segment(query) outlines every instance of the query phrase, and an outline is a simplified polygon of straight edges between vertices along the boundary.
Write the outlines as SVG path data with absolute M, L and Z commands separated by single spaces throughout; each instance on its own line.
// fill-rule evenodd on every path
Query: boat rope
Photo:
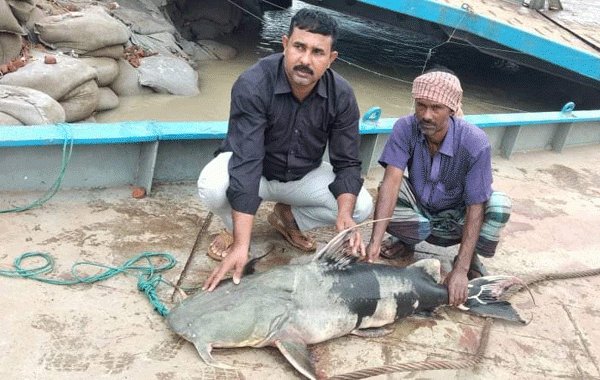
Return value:
M 468 369 L 479 365 L 482 361 L 489 342 L 489 336 L 493 322 L 492 318 L 486 317 L 480 337 L 480 342 L 475 354 L 470 358 L 455 360 L 428 360 L 415 362 L 401 363 L 368 368 L 330 377 L 331 380 L 354 380 L 363 379 L 375 376 L 400 372 L 422 371 L 431 370 L 453 370 Z M 531 276 L 524 282 L 524 286 L 517 291 L 526 290 L 532 285 L 547 281 L 573 279 L 600 275 L 600 268 L 593 269 L 567 272 L 563 273 L 549 273 Z M 507 292 L 505 299 L 509 298 L 517 292 Z
M 459 26 L 464 20 L 469 13 L 474 13 L 473 9 L 468 3 L 464 3 L 461 7 L 465 11 L 457 26 L 451 32 L 447 40 L 433 47 L 426 47 L 419 45 L 407 43 L 399 41 L 391 41 L 387 39 L 378 37 L 388 42 L 393 42 L 399 45 L 407 46 L 413 48 L 427 51 L 424 65 L 419 65 L 422 73 L 426 70 L 428 62 L 433 55 L 434 50 L 444 45 L 451 44 L 468 47 L 480 47 L 478 46 L 459 42 L 452 39 Z M 392 76 L 370 69 L 358 64 L 345 59 L 338 55 L 337 60 L 351 66 L 373 75 L 401 83 L 412 85 L 412 80 L 406 80 Z M 263 23 L 265 22 L 263 18 L 253 13 L 249 10 L 231 0 L 226 0 L 232 5 L 238 8 L 243 12 Z M 526 112 L 525 110 L 504 106 L 478 99 L 478 102 L 490 105 L 502 109 L 515 112 Z M 509 52 L 516 54 L 527 55 L 524 53 L 510 49 L 486 48 L 490 50 Z M 286 8 L 266 0 L 260 0 L 263 2 L 281 10 L 285 10 Z
M 63 124 L 58 124 L 63 130 L 65 134 L 62 150 L 61 166 L 57 178 L 51 186 L 40 198 L 25 206 L 21 206 L 0 210 L 0 214 L 21 212 L 42 206 L 44 204 L 49 200 L 57 193 L 61 186 L 71 157 L 73 146 L 73 138 Z
M 0 276 L 25 278 L 54 285 L 66 285 L 89 284 L 105 280 L 122 273 L 129 274 L 128 272 L 139 272 L 137 286 L 139 290 L 146 294 L 154 308 L 162 316 L 166 316 L 170 310 L 161 302 L 157 294 L 156 288 L 161 283 L 172 285 L 159 274 L 176 266 L 176 259 L 170 253 L 154 252 L 144 252 L 128 260 L 120 266 L 110 266 L 98 263 L 85 261 L 74 263 L 71 268 L 72 279 L 62 279 L 44 276 L 54 270 L 54 260 L 50 254 L 39 252 L 27 252 L 15 258 L 12 270 L 0 270 Z M 103 268 L 102 272 L 92 275 L 84 275 L 78 272 L 79 268 L 85 266 Z M 42 262 L 36 265 L 24 265 L 28 261 L 33 261 Z M 146 260 L 148 265 L 141 265 L 137 262 Z

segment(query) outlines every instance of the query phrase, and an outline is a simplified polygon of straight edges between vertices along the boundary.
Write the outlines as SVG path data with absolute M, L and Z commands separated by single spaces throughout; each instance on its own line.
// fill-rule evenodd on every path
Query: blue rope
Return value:
M 57 193 L 61 186 L 72 154 L 73 146 L 73 140 L 65 126 L 61 125 L 65 134 L 62 151 L 61 167 L 58 176 L 52 185 L 40 198 L 25 206 L 19 206 L 7 209 L 1 209 L 0 214 L 21 212 L 42 206 L 44 204 L 49 200 Z
M 120 266 L 114 267 L 92 262 L 76 262 L 71 268 L 72 280 L 62 280 L 42 276 L 54 270 L 54 260 L 50 254 L 39 252 L 28 252 L 19 256 L 15 259 L 13 264 L 14 270 L 0 270 L 0 276 L 26 278 L 49 284 L 60 285 L 72 285 L 84 283 L 88 284 L 105 280 L 121 273 L 128 274 L 129 271 L 136 271 L 141 272 L 138 276 L 138 289 L 146 294 L 154 308 L 161 316 L 166 316 L 169 311 L 164 304 L 160 301 L 156 292 L 156 287 L 162 282 L 167 283 L 158 273 L 168 270 L 174 267 L 176 263 L 175 257 L 168 253 L 144 252 L 127 261 Z M 81 266 L 90 266 L 104 268 L 105 270 L 98 274 L 86 276 L 78 274 L 76 269 Z M 39 258 L 43 259 L 43 263 L 38 266 L 24 268 L 24 262 L 33 258 Z M 152 259 L 162 259 L 166 261 L 163 265 L 157 266 L 153 264 Z M 140 260 L 146 260 L 149 265 L 136 265 Z

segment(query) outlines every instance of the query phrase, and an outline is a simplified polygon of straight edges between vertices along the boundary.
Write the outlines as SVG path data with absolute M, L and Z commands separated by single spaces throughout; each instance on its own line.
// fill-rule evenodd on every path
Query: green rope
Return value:
M 21 212 L 41 206 L 54 196 L 60 188 L 69 162 L 72 154 L 73 142 L 72 138 L 64 126 L 65 137 L 62 150 L 61 168 L 57 178 L 50 188 L 46 191 L 42 197 L 25 206 L 21 206 L 3 210 L 0 210 L 0 214 Z
M 71 268 L 72 280 L 62 280 L 42 276 L 54 270 L 54 260 L 50 254 L 38 252 L 28 252 L 19 256 L 15 259 L 13 264 L 14 270 L 0 270 L 0 276 L 26 278 L 49 284 L 60 285 L 72 285 L 84 283 L 92 283 L 105 280 L 121 273 L 128 274 L 129 271 L 136 271 L 141 272 L 138 276 L 138 289 L 146 294 L 154 308 L 161 316 L 166 316 L 169 312 L 165 305 L 161 303 L 156 292 L 156 287 L 162 282 L 168 283 L 158 273 L 168 270 L 174 267 L 176 263 L 175 259 L 172 255 L 167 253 L 145 252 L 130 259 L 120 266 L 114 267 L 92 262 L 76 262 Z M 81 266 L 90 266 L 104 268 L 105 270 L 98 274 L 86 276 L 77 273 L 77 268 Z M 24 262 L 34 258 L 41 258 L 44 262 L 37 266 L 26 268 L 23 266 Z M 166 261 L 163 265 L 157 266 L 153 264 L 152 259 L 162 259 Z M 149 265 L 137 265 L 140 260 L 146 260 Z

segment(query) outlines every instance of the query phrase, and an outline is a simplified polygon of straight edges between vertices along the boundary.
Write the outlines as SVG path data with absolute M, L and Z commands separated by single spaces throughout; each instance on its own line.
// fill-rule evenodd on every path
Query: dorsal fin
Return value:
M 341 270 L 356 262 L 360 258 L 352 254 L 347 244 L 346 244 L 357 228 L 386 219 L 378 219 L 364 222 L 342 231 L 335 236 L 322 248 L 317 252 L 313 258 L 313 261 L 317 261 Z M 385 218 L 389 220 L 393 218 Z
M 336 269 L 342 270 L 357 261 L 358 257 L 351 254 L 347 244 L 349 238 L 353 235 L 355 227 L 341 231 L 334 237 L 322 248 L 314 256 L 313 261 L 317 261 L 323 263 Z

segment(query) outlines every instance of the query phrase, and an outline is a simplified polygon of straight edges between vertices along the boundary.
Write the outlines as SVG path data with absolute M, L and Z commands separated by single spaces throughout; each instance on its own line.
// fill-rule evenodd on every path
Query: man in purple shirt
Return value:
M 498 243 L 500 231 L 510 217 L 511 201 L 505 194 L 492 191 L 491 147 L 484 131 L 455 115 L 461 112 L 462 90 L 459 79 L 448 71 L 431 71 L 416 78 L 413 83 L 412 93 L 415 103 L 415 113 L 400 119 L 396 122 L 379 161 L 385 170 L 375 208 L 374 220 L 385 219 L 375 223 L 367 250 L 368 259 L 372 261 L 381 256 L 388 258 L 408 256 L 413 253 L 415 244 L 422 241 L 441 246 L 448 246 L 461 243 L 451 271 L 445 279 L 449 292 L 449 304 L 460 305 L 466 301 L 468 280 L 487 274 L 477 255 L 493 257 Z M 386 231 L 392 236 L 383 240 Z
M 292 19 L 288 34 L 283 36 L 283 53 L 275 54 L 262 59 L 239 76 L 232 89 L 231 104 L 228 132 L 215 157 L 202 171 L 198 181 L 199 195 L 204 204 L 224 222 L 226 229 L 217 235 L 209 247 L 209 255 L 216 260 L 222 260 L 205 282 L 203 288 L 212 291 L 228 271 L 233 271 L 233 283 L 239 283 L 244 266 L 247 262 L 254 216 L 262 200 L 277 202 L 267 221 L 291 244 L 304 251 L 314 251 L 316 244 L 304 231 L 317 227 L 334 225 L 338 231 L 349 228 L 366 219 L 371 213 L 373 206 L 372 198 L 363 186 L 360 170 L 358 129 L 360 114 L 354 94 L 348 82 L 329 67 L 338 55 L 335 49 L 337 25 L 334 19 L 323 12 L 301 8 Z M 365 249 L 357 229 L 350 242 L 350 248 L 355 254 L 359 249 L 363 255 Z M 327 146 L 329 154 L 329 163 L 321 160 Z

